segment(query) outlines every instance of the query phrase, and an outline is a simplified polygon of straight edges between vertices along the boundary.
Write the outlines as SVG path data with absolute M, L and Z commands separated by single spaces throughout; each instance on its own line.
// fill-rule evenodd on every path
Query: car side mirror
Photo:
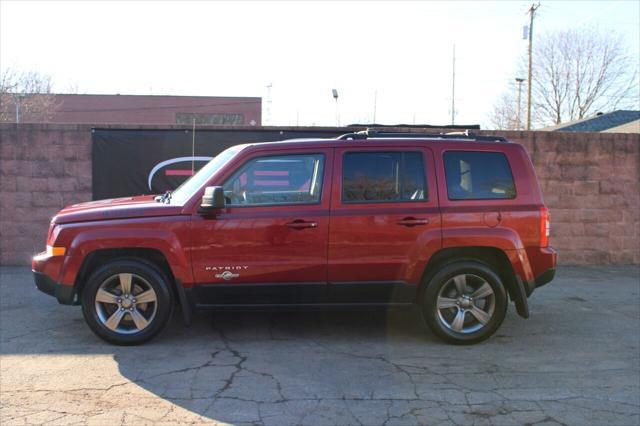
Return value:
M 211 187 L 206 187 L 202 199 L 201 204 L 198 211 L 200 213 L 210 213 L 216 210 L 221 209 L 225 207 L 225 199 L 223 187 L 219 186 L 213 186 Z

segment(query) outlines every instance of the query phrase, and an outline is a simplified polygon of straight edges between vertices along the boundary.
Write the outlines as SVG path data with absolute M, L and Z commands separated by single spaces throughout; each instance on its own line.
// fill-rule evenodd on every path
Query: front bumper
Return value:
M 45 253 L 40 253 L 32 258 L 32 270 L 36 287 L 41 291 L 51 296 L 56 297 L 59 303 L 69 305 L 74 304 L 78 304 L 77 295 L 73 285 L 65 285 L 58 282 L 53 277 L 57 277 L 61 276 L 62 265 L 64 260 L 64 256 L 49 256 Z
M 44 273 L 33 271 L 35 284 L 38 289 L 44 293 L 56 298 L 60 304 L 71 305 L 78 304 L 77 295 L 73 286 L 64 285 L 57 283 Z

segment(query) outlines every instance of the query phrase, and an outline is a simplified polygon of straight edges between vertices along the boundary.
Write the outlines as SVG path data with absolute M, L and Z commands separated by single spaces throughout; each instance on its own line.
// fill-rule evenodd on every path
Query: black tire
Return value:
M 490 337 L 499 327 L 505 318 L 508 304 L 507 294 L 504 286 L 498 275 L 486 264 L 473 261 L 458 261 L 446 265 L 437 272 L 429 277 L 420 300 L 423 317 L 427 325 L 435 334 L 446 342 L 463 345 L 478 343 Z M 475 286 L 476 292 L 485 282 L 489 285 L 494 294 L 483 299 L 479 298 L 469 300 Z M 462 275 L 465 288 L 469 289 L 466 295 L 458 297 L 457 282 Z M 446 306 L 449 301 L 456 300 L 455 306 L 438 309 L 438 301 L 439 296 L 443 297 L 441 306 Z M 486 315 L 482 317 L 484 324 L 476 316 L 480 316 L 477 310 L 480 303 Z M 461 314 L 462 327 L 454 319 Z M 460 331 L 453 330 L 460 327 Z M 448 291 L 449 295 L 442 293 Z M 453 321 L 449 322 L 452 317 Z
M 82 291 L 81 298 L 83 315 L 88 325 L 96 335 L 110 343 L 118 345 L 134 345 L 143 343 L 153 338 L 165 328 L 172 314 L 173 306 L 173 296 L 168 279 L 164 273 L 151 263 L 140 259 L 127 258 L 113 260 L 98 268 L 91 274 Z M 118 296 L 119 291 L 117 285 L 123 277 L 128 277 L 131 299 L 136 298 L 135 292 L 139 291 L 138 295 L 147 290 L 152 289 L 154 293 L 151 297 L 155 296 L 155 300 L 144 303 L 132 304 L 129 309 L 138 311 L 129 313 L 127 309 L 122 308 L 123 304 L 107 303 L 102 303 L 96 299 L 99 290 L 104 290 L 110 285 L 109 296 L 113 296 L 122 301 L 125 296 Z M 123 311 L 116 323 L 116 330 L 107 327 L 105 319 L 116 311 Z M 138 320 L 140 312 L 143 316 L 145 326 L 139 327 L 138 321 L 134 321 L 134 314 Z

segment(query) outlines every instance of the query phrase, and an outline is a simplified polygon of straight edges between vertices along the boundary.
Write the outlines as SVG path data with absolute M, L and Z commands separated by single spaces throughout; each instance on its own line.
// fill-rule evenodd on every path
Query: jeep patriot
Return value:
M 240 145 L 224 150 L 174 191 L 160 196 L 139 196 L 75 204 L 62 209 L 50 222 L 45 251 L 33 257 L 32 266 L 37 288 L 67 305 L 81 305 L 87 324 L 99 337 L 116 344 L 137 344 L 151 339 L 167 325 L 175 306 L 179 306 L 186 325 L 196 310 L 326 309 L 366 309 L 417 306 L 430 330 L 450 343 L 467 344 L 483 341 L 494 333 L 504 320 L 510 299 L 521 317 L 529 317 L 528 298 L 534 290 L 554 279 L 557 252 L 549 246 L 549 218 L 529 155 L 522 146 L 494 136 L 401 134 L 364 131 L 329 139 L 298 140 Z

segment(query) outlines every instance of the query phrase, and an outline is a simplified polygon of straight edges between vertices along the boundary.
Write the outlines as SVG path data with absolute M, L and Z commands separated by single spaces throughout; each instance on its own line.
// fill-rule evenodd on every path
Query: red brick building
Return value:
M 2 110 L 2 122 L 15 122 L 18 114 L 20 123 L 30 123 L 117 124 L 125 125 L 132 124 L 171 125 L 179 124 L 192 125 L 194 118 L 199 125 L 251 126 L 261 126 L 262 99 L 258 97 L 221 97 L 199 96 L 125 95 L 104 95 L 44 94 L 19 97 L 11 95 L 3 95 Z

